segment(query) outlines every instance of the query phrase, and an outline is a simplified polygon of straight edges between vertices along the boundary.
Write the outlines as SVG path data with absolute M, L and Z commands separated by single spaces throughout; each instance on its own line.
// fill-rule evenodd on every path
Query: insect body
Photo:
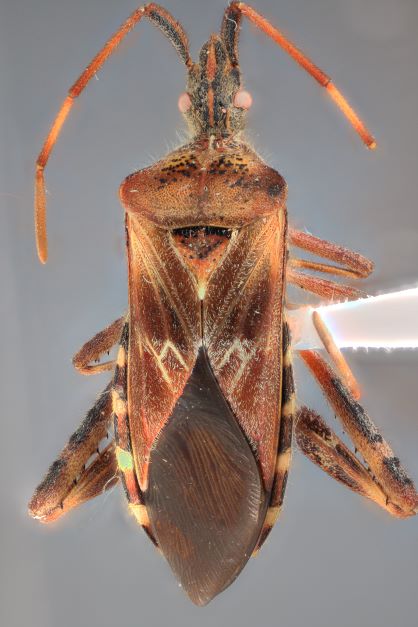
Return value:
M 277 30 L 249 6 L 233 1 L 226 10 L 220 35 L 212 35 L 201 51 L 197 64 L 190 59 L 185 32 L 166 10 L 152 3 L 138 9 L 104 47 L 73 86 L 58 115 L 37 161 L 36 210 L 38 249 L 42 262 L 47 259 L 43 170 L 71 104 L 127 32 L 144 16 L 159 27 L 172 43 L 188 69 L 187 92 L 180 97 L 179 106 L 190 124 L 192 140 L 155 164 L 126 178 L 119 191 L 126 213 L 126 242 L 129 283 L 129 312 L 85 344 L 73 360 L 76 367 L 85 375 L 113 368 L 113 378 L 35 492 L 29 507 L 31 515 L 47 523 L 121 480 L 133 515 L 162 552 L 192 601 L 203 606 L 235 579 L 249 558 L 262 545 L 282 506 L 290 461 L 293 431 L 303 452 L 327 472 L 353 490 L 368 497 L 399 518 L 416 514 L 418 498 L 412 483 L 387 444 L 359 403 L 356 382 L 320 318 L 314 321 L 341 379 L 318 353 L 304 350 L 300 354 L 318 381 L 347 432 L 367 462 L 370 472 L 314 412 L 305 407 L 296 412 L 289 337 L 284 300 L 286 282 L 325 298 L 354 298 L 360 293 L 354 288 L 307 274 L 304 269 L 357 278 L 369 275 L 373 264 L 356 253 L 287 227 L 285 180 L 244 143 L 240 136 L 252 98 L 242 90 L 238 56 L 238 38 L 241 19 L 245 15 L 278 43 L 325 87 L 369 147 L 375 146 L 373 138 L 325 74 L 317 68 Z M 287 253 L 291 245 L 317 254 L 339 265 L 305 261 Z M 92 363 L 119 342 L 117 362 Z M 102 450 L 97 448 L 114 420 L 114 439 Z

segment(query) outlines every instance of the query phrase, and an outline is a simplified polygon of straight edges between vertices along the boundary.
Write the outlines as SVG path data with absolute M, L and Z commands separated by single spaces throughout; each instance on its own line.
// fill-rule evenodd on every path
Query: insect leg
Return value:
M 400 517 L 399 508 L 390 501 L 383 490 L 369 472 L 352 451 L 351 452 L 320 416 L 312 410 L 303 406 L 297 413 L 295 434 L 298 446 L 307 457 L 329 475 L 353 491 L 373 501 L 393 515 Z
M 28 507 L 30 515 L 39 520 L 46 523 L 57 519 L 71 509 L 96 496 L 114 485 L 119 480 L 113 441 L 100 452 L 98 448 L 100 443 L 106 436 L 111 418 L 112 408 L 110 383 L 89 411 L 80 426 L 70 438 L 67 444 L 57 459 L 50 467 L 45 477 L 36 489 Z M 88 466 L 90 458 L 97 453 Z
M 356 400 L 360 399 L 361 393 L 358 383 L 341 351 L 332 336 L 325 323 L 318 312 L 319 311 L 314 311 L 312 315 L 313 323 L 326 351 L 327 351 L 349 391 Z
M 89 64 L 69 90 L 67 95 L 54 121 L 36 162 L 35 193 L 35 226 L 38 255 L 41 262 L 46 263 L 48 255 L 46 227 L 46 200 L 44 176 L 44 170 L 48 162 L 52 150 L 60 134 L 63 125 L 73 105 L 74 101 L 83 91 L 91 79 L 101 68 L 127 34 L 132 30 L 143 17 L 147 17 L 153 24 L 157 26 L 170 41 L 188 68 L 192 62 L 190 57 L 187 37 L 182 27 L 165 9 L 154 3 L 149 3 L 136 9 L 105 44 Z
M 91 365 L 91 362 L 97 361 L 103 353 L 108 351 L 119 341 L 126 318 L 123 316 L 113 322 L 107 327 L 95 335 L 92 339 L 85 343 L 79 351 L 73 356 L 73 364 L 76 369 L 83 374 L 87 375 L 96 374 L 108 370 L 112 370 L 115 365 L 115 361 L 109 361 L 99 364 Z
M 264 524 L 253 555 L 257 554 L 267 538 L 279 515 L 283 504 L 289 469 L 291 461 L 293 428 L 295 408 L 295 388 L 293 375 L 291 345 L 290 340 L 290 331 L 286 321 L 283 327 L 283 362 L 281 412 L 279 438 L 278 448 L 275 472 L 271 497 Z
M 359 135 L 362 140 L 368 148 L 373 149 L 377 146 L 373 137 L 359 117 L 351 107 L 340 91 L 335 87 L 330 77 L 319 68 L 290 41 L 281 31 L 277 29 L 265 18 L 244 2 L 232 1 L 226 10 L 221 32 L 225 39 L 232 59 L 237 63 L 236 55 L 237 41 L 241 15 L 245 16 L 288 54 L 320 84 L 327 92 Z
M 412 481 L 407 475 L 400 462 L 393 452 L 361 405 L 356 401 L 342 382 L 323 359 L 316 351 L 305 350 L 299 352 L 302 358 L 321 387 L 334 412 L 339 418 L 345 431 L 370 468 L 373 479 L 387 497 L 387 508 L 394 515 L 401 517 L 411 516 L 418 512 L 418 495 Z
M 337 274 L 342 274 L 342 271 L 352 270 L 352 274 L 344 274 L 353 278 L 366 278 L 373 270 L 374 266 L 373 262 L 358 253 L 344 247 L 322 239 L 301 231 L 289 228 L 289 241 L 291 245 L 332 261 L 342 264 L 345 268 L 338 269 L 332 266 L 328 266 L 324 264 L 315 264 L 312 262 L 305 262 L 305 265 L 299 263 L 299 267 Z
M 335 266 L 291 257 L 288 263 L 287 280 L 297 286 L 325 298 L 347 298 L 351 299 L 362 296 L 361 292 L 354 288 L 299 272 L 296 268 L 300 268 L 354 278 L 366 278 L 373 269 L 373 263 L 366 258 L 348 249 L 299 231 L 290 230 L 289 235 L 290 243 L 298 247 L 318 255 L 341 263 L 344 267 Z M 313 312 L 313 322 L 326 350 L 334 362 L 347 387 L 357 400 L 360 396 L 360 389 L 345 359 L 319 315 L 318 312 Z
M 343 276 L 349 278 L 356 279 L 360 278 L 356 272 L 337 266 L 315 262 L 299 258 L 294 257 L 290 257 L 288 263 L 290 267 L 295 268 L 299 268 L 305 270 L 311 270 L 315 272 L 319 272 L 328 274 L 332 274 L 338 276 Z
M 288 283 L 326 299 L 327 301 L 338 300 L 344 300 L 348 299 L 353 300 L 366 296 L 364 293 L 356 288 L 317 277 L 304 274 L 295 270 L 289 265 L 286 274 L 286 279 Z

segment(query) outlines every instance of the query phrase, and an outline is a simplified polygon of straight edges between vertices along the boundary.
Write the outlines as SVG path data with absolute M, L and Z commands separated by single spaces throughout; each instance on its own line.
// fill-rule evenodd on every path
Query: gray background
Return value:
M 176 146 L 183 128 L 176 102 L 184 84 L 184 70 L 166 40 L 151 25 L 142 22 L 76 104 L 48 168 L 50 261 L 46 268 L 37 264 L 32 230 L 32 180 L 34 159 L 68 87 L 107 38 L 134 8 L 132 0 L 0 0 L 0 70 L 0 190 L 1 216 L 0 245 L 2 350 L 1 543 L 0 613 L 2 626 L 62 627 L 91 626 L 233 625 L 330 626 L 416 626 L 418 611 L 418 520 L 397 521 L 332 481 L 296 452 L 283 515 L 259 557 L 251 561 L 234 585 L 204 609 L 195 608 L 180 592 L 168 568 L 127 512 L 120 488 L 84 506 L 53 527 L 43 527 L 25 515 L 31 492 L 108 377 L 83 378 L 72 370 L 70 357 L 87 338 L 122 313 L 126 304 L 126 273 L 123 245 L 123 213 L 116 193 L 123 178 Z M 369 154 L 314 82 L 259 33 L 244 24 L 241 60 L 247 86 L 254 94 L 249 137 L 254 146 L 289 181 L 289 213 L 293 224 L 366 253 L 377 262 L 376 275 L 367 283 L 370 293 L 415 285 L 418 277 L 417 155 L 418 145 L 416 64 L 418 59 L 418 2 L 408 0 L 257 0 L 255 7 L 280 26 L 331 75 L 379 138 L 379 151 Z M 363 401 L 416 480 L 418 476 L 417 351 L 361 351 L 348 355 L 364 391 Z M 224 1 L 168 0 L 164 3 L 189 30 L 193 55 L 220 23 Z M 299 396 L 333 420 L 316 388 L 297 363 Z

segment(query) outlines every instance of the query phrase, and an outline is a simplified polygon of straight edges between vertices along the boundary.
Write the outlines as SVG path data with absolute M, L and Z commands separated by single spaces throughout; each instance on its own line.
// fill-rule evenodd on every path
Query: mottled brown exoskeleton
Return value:
M 47 255 L 43 170 L 72 103 L 123 38 L 141 18 L 146 17 L 168 37 L 188 71 L 187 92 L 180 97 L 179 106 L 189 122 L 192 140 L 159 162 L 126 178 L 119 191 L 125 209 L 129 291 L 129 312 L 87 342 L 74 358 L 74 366 L 84 374 L 113 369 L 113 378 L 35 492 L 29 506 L 31 515 L 44 522 L 52 521 L 121 480 L 133 515 L 161 551 L 192 601 L 202 606 L 227 587 L 263 543 L 282 507 L 290 460 L 293 431 L 302 451 L 329 474 L 353 490 L 371 499 L 396 517 L 409 517 L 417 512 L 418 494 L 397 458 L 358 402 L 357 382 L 317 313 L 314 321 L 339 377 L 318 352 L 306 350 L 300 353 L 367 465 L 359 461 L 317 414 L 305 407 L 296 412 L 289 335 L 284 297 L 286 284 L 293 284 L 325 299 L 357 297 L 357 289 L 308 274 L 307 270 L 354 278 L 366 277 L 373 269 L 372 263 L 357 253 L 288 227 L 286 209 L 287 183 L 240 138 L 252 97 L 242 90 L 238 54 L 238 37 L 244 15 L 285 50 L 326 89 L 370 149 L 375 145 L 373 138 L 329 78 L 256 11 L 242 2 L 232 2 L 225 11 L 220 34 L 214 34 L 201 50 L 198 62 L 191 61 L 186 33 L 166 10 L 153 3 L 138 8 L 100 51 L 70 90 L 38 158 L 36 180 L 36 228 L 39 257 L 45 263 Z M 300 260 L 292 250 L 302 248 L 338 265 Z M 118 342 L 117 362 L 93 363 Z M 103 450 L 97 449 L 113 420 L 115 436 Z

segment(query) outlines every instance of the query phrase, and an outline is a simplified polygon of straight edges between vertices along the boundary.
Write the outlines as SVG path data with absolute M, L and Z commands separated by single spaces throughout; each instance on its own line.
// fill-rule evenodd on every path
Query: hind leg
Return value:
M 112 414 L 111 384 L 109 384 L 89 411 L 80 426 L 71 437 L 59 456 L 50 467 L 45 477 L 36 489 L 28 507 L 31 516 L 45 523 L 55 520 L 82 503 L 100 494 L 115 484 L 119 479 L 113 440 L 101 452 L 98 445 L 106 437 Z
M 368 467 L 363 466 L 355 456 L 345 446 L 317 414 L 305 408 L 301 410 L 296 429 L 297 441 L 303 452 L 315 463 L 332 476 L 342 482 L 353 490 L 370 498 L 393 515 L 402 518 L 415 515 L 418 511 L 418 496 L 413 483 L 404 470 L 399 460 L 362 407 L 318 353 L 314 351 L 300 351 L 302 358 L 320 385 L 333 410 L 340 420 L 344 429 L 364 459 Z

